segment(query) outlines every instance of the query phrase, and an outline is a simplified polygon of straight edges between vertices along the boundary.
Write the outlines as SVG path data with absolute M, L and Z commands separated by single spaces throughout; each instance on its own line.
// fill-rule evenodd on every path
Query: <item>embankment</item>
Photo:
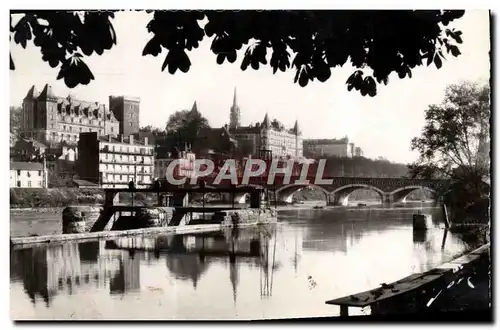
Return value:
M 69 205 L 81 205 L 102 204 L 104 201 L 104 189 L 98 188 L 51 188 L 47 189 L 43 188 L 10 188 L 10 209 L 17 209 L 42 208 L 50 208 L 63 207 Z M 134 202 L 148 204 L 153 204 L 155 199 L 154 194 L 134 193 Z M 127 203 L 131 201 L 130 194 L 121 193 L 119 197 L 121 203 Z

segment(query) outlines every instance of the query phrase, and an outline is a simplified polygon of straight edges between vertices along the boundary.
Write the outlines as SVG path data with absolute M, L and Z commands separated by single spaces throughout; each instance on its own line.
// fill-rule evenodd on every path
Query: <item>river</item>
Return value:
M 304 209 L 279 210 L 278 224 L 260 228 L 251 228 L 193 235 L 164 235 L 79 243 L 75 242 L 11 251 L 10 309 L 13 319 L 204 319 L 254 319 L 334 316 L 339 314 L 339 307 L 324 304 L 328 300 L 377 287 L 382 283 L 392 282 L 416 272 L 425 271 L 479 246 L 480 242 L 443 231 L 440 210 L 436 208 L 425 208 L 423 213 L 432 213 L 436 228 L 423 232 L 414 232 L 412 228 L 412 209 Z M 360 315 L 368 311 L 359 310 Z

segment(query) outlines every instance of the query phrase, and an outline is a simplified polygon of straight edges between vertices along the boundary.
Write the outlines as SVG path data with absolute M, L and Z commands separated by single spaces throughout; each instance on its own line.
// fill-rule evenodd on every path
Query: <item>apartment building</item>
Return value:
M 106 136 L 98 136 L 96 132 L 81 133 L 78 145 L 78 158 L 77 171 L 79 178 L 85 180 L 99 184 L 102 188 L 127 188 L 131 180 L 137 188 L 146 187 L 150 186 L 153 182 L 154 168 L 154 146 L 148 143 L 148 137 L 141 140 L 136 140 L 133 134 L 127 137 L 120 135 L 116 138 L 110 135 Z
M 47 188 L 47 172 L 44 167 L 43 163 L 33 162 L 10 162 L 10 188 Z

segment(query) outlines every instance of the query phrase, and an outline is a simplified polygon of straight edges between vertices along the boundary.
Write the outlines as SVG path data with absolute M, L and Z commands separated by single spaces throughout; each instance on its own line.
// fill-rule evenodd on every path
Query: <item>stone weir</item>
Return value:
M 136 207 L 132 208 L 124 206 L 113 206 L 112 211 L 108 208 L 85 206 L 68 206 L 63 210 L 62 221 L 62 234 L 70 234 L 103 231 L 114 231 L 164 227 L 217 224 L 225 226 L 223 227 L 276 222 L 277 218 L 277 213 L 275 209 L 265 208 L 232 209 L 210 208 L 201 209 L 185 207 Z M 101 226 L 103 230 L 95 230 L 100 228 Z
M 183 234 L 218 231 L 227 228 L 256 226 L 277 223 L 277 213 L 275 209 L 268 208 L 252 209 L 228 209 L 209 212 L 208 208 L 203 212 L 191 212 L 189 208 L 159 207 L 142 207 L 133 212 L 128 211 L 117 211 L 109 217 L 102 207 L 78 206 L 69 206 L 64 209 L 62 222 L 63 226 L 63 234 L 31 237 L 23 237 L 11 238 L 11 245 L 21 248 L 27 246 L 68 241 L 81 241 L 141 235 L 148 235 L 164 233 Z M 92 230 L 99 221 L 107 222 L 102 230 L 96 231 Z

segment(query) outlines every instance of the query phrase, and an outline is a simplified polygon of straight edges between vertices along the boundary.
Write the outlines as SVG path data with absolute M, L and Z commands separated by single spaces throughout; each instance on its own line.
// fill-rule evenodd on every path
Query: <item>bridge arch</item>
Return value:
M 245 204 L 247 201 L 247 196 L 251 195 L 247 192 L 240 192 L 234 194 L 234 203 L 239 204 Z M 263 189 L 263 186 L 254 184 L 247 184 L 243 185 L 244 184 L 236 186 L 238 188 L 250 188 Z
M 318 190 L 322 192 L 325 196 L 325 200 L 328 201 L 329 191 L 322 187 L 314 184 L 289 184 L 281 187 L 276 190 L 276 194 L 278 202 L 293 203 L 293 195 L 297 192 L 306 188 L 310 187 Z
M 416 185 L 413 185 L 404 187 L 395 190 L 390 193 L 392 197 L 392 201 L 396 203 L 402 202 L 406 202 L 406 198 L 411 192 L 422 189 L 431 193 L 434 200 L 436 200 L 437 196 L 437 194 L 436 190 L 425 186 Z
M 362 189 L 375 191 L 380 197 L 381 202 L 383 202 L 385 194 L 384 191 L 374 186 L 366 184 L 349 184 L 338 188 L 330 194 L 330 199 L 334 205 L 339 205 L 348 206 L 348 198 L 351 193 L 356 190 Z

